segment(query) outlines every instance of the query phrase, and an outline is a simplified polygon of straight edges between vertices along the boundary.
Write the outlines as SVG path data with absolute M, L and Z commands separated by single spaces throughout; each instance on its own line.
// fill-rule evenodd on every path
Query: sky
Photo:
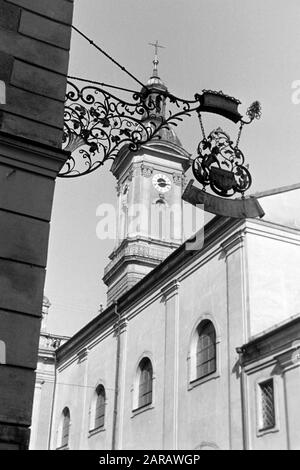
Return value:
M 239 111 L 243 114 L 252 101 L 259 100 L 262 105 L 262 118 L 244 129 L 240 144 L 253 178 L 251 192 L 297 183 L 300 179 L 300 93 L 296 93 L 300 86 L 300 0 L 75 0 L 73 24 L 91 38 L 140 80 L 145 83 L 152 72 L 153 48 L 147 44 L 157 40 L 166 48 L 159 50 L 159 73 L 171 93 L 181 98 L 190 99 L 203 89 L 220 90 L 241 100 Z M 103 203 L 116 204 L 116 181 L 110 172 L 110 162 L 106 166 L 89 175 L 73 179 L 57 178 L 52 215 L 45 292 L 52 305 L 49 311 L 48 330 L 56 334 L 71 335 L 98 314 L 100 304 L 106 305 L 106 287 L 102 281 L 103 271 L 114 245 L 114 240 L 99 240 L 96 235 L 97 209 Z M 140 89 L 135 82 L 73 30 L 71 44 L 69 74 L 133 89 Z M 193 115 L 175 130 L 184 146 L 193 156 L 201 138 L 198 120 Z M 206 133 L 220 125 L 234 136 L 238 129 L 220 116 L 204 115 Z

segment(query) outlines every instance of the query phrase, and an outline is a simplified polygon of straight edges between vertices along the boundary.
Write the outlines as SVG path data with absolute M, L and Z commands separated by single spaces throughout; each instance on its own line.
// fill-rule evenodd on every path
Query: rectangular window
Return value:
M 272 379 L 266 381 L 259 384 L 260 400 L 260 430 L 265 430 L 273 428 L 275 425 L 275 416 L 274 393 L 274 383 Z

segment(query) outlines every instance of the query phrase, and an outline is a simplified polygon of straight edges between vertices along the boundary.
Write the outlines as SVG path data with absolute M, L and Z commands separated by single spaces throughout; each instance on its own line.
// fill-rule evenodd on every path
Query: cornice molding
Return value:
M 223 251 L 226 257 L 227 259 L 227 257 L 238 249 L 244 247 L 245 231 L 245 227 L 235 232 L 229 237 L 220 244 Z
M 300 243 L 300 230 L 275 224 L 271 223 L 265 223 L 263 224 L 247 225 L 245 232 L 247 236 L 247 234 L 253 235 L 274 240 L 292 244 L 299 245 Z
M 177 295 L 179 290 L 180 284 L 179 280 L 178 279 L 174 279 L 161 289 L 161 293 L 163 301 L 166 302 L 175 295 Z
M 295 340 L 292 345 L 291 348 L 276 355 L 274 357 L 277 361 L 280 367 L 284 372 L 290 369 L 300 366 L 300 340 Z
M 112 277 L 113 277 L 120 267 L 122 265 L 125 263 L 135 262 L 137 263 L 142 260 L 150 265 L 155 266 L 165 259 L 170 253 L 174 249 L 179 246 L 172 243 L 165 242 L 165 246 L 161 245 L 161 248 L 157 247 L 150 246 L 145 244 L 142 245 L 139 241 L 132 241 L 127 239 L 128 243 L 127 246 L 122 246 L 121 250 L 116 250 L 113 259 L 109 263 L 104 269 L 103 281 L 107 284 Z
M 0 162 L 15 167 L 55 179 L 59 171 L 69 157 L 69 152 L 24 138 L 23 137 L 13 136 L 0 131 Z
M 114 336 L 120 335 L 125 332 L 127 331 L 128 321 L 128 320 L 125 316 L 124 318 L 120 318 L 114 325 Z
M 88 349 L 89 348 L 86 347 L 82 348 L 79 352 L 78 350 L 77 357 L 77 362 L 80 363 L 85 362 L 87 360 L 88 356 Z

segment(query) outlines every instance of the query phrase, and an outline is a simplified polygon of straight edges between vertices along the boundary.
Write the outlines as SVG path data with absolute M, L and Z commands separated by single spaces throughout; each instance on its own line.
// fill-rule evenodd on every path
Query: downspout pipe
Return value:
M 236 350 L 239 356 L 240 379 L 241 399 L 242 424 L 243 447 L 243 450 L 248 450 L 248 440 L 247 417 L 246 398 L 245 377 L 245 373 L 243 357 L 244 350 L 243 347 L 237 347 Z
M 119 388 L 119 381 L 120 359 L 120 321 L 121 315 L 118 310 L 118 304 L 116 300 L 114 302 L 114 311 L 117 318 L 116 330 L 117 342 L 116 361 L 115 378 L 115 382 L 114 405 L 113 416 L 112 439 L 112 450 L 116 450 L 116 442 L 117 426 L 118 410 Z

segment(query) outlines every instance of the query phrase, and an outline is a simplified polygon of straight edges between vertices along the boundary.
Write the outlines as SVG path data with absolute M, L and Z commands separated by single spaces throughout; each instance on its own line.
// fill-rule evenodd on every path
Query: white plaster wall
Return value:
M 300 312 L 300 236 L 296 233 L 290 233 L 279 229 L 263 228 L 263 231 L 247 234 L 249 290 L 250 314 L 250 334 L 254 335 Z
M 213 259 L 182 281 L 180 287 L 180 314 L 179 373 L 179 381 L 178 444 L 180 449 L 194 449 L 202 445 L 206 442 L 216 445 L 223 450 L 229 447 L 228 397 L 227 328 L 226 279 L 225 260 L 217 254 Z M 210 318 L 216 327 L 218 340 L 217 351 L 217 378 L 205 382 L 189 390 L 189 367 L 188 360 L 191 337 L 191 333 L 202 318 Z M 221 421 L 223 426 L 218 426 Z
M 164 366 L 165 354 L 164 355 L 165 342 L 165 335 L 164 316 L 165 308 L 160 296 L 155 301 L 146 307 L 140 307 L 138 315 L 129 320 L 127 336 L 127 349 L 126 356 L 124 402 L 123 429 L 121 443 L 121 448 L 128 449 L 162 449 L 163 415 Z M 133 391 L 134 381 L 138 364 L 143 355 L 147 356 L 152 360 L 154 378 L 153 383 L 153 407 L 138 414 L 133 412 Z
M 115 379 L 116 355 L 116 351 L 117 341 L 112 332 L 108 337 L 91 348 L 88 355 L 88 360 L 87 367 L 88 371 L 87 375 L 86 404 L 86 409 L 83 424 L 83 438 L 81 448 L 88 449 L 104 449 L 111 448 L 112 440 L 112 422 L 114 401 Z M 100 383 L 104 384 L 106 395 L 105 423 L 104 430 L 91 436 L 89 433 L 89 411 L 96 386 Z
M 58 430 L 63 409 L 67 406 L 70 411 L 70 428 L 69 449 L 78 449 L 80 445 L 81 416 L 84 393 L 84 378 L 81 366 L 76 360 L 71 365 L 62 372 L 58 372 L 55 396 L 55 406 L 54 417 L 51 440 L 52 442 L 51 448 L 55 449 L 60 446 L 60 442 L 58 442 Z
M 59 421 L 63 408 L 67 405 L 70 409 L 71 418 L 70 435 L 70 443 L 69 445 L 71 449 L 106 449 L 111 447 L 111 441 L 112 421 L 115 379 L 116 338 L 111 334 L 96 345 L 90 344 L 90 349 L 87 359 L 79 364 L 77 359 L 57 374 L 57 382 L 55 406 L 55 416 L 52 436 L 53 442 L 52 446 L 56 447 L 56 438 Z M 89 431 L 89 410 L 93 394 L 98 383 L 102 382 L 105 387 L 107 403 L 106 409 L 105 430 L 90 436 Z

